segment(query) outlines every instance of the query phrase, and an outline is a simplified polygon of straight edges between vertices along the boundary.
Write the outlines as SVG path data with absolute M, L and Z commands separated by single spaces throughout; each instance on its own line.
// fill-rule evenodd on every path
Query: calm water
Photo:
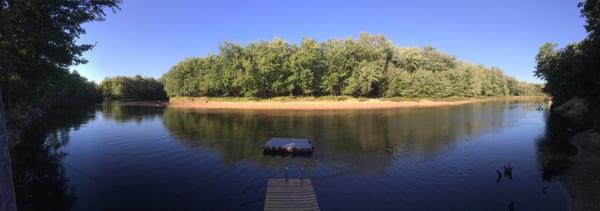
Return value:
M 540 141 L 544 139 L 546 127 L 544 113 L 535 110 L 541 102 L 523 102 L 495 101 L 451 107 L 345 111 L 212 111 L 126 106 L 115 104 L 104 104 L 86 110 L 68 109 L 61 111 L 24 137 L 25 141 L 12 149 L 20 209 L 43 210 L 152 210 L 261 210 L 264 204 L 265 186 L 268 179 L 284 177 L 283 170 L 287 166 L 289 178 L 306 177 L 312 178 L 318 202 L 323 210 L 509 210 L 512 206 L 516 210 L 565 210 L 569 208 L 568 193 L 552 175 L 542 173 Z M 305 157 L 264 156 L 261 147 L 269 137 L 301 137 L 312 136 L 316 145 L 315 154 Z M 502 178 L 498 181 L 497 171 L 509 162 L 514 166 L 512 179 Z

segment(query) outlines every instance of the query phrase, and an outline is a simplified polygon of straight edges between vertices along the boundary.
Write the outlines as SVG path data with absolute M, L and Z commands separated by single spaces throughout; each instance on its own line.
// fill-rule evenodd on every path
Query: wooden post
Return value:
M 17 211 L 16 203 L 12 173 L 11 159 L 10 158 L 8 142 L 5 114 L 3 100 L 1 92 L 0 93 L 0 211 Z

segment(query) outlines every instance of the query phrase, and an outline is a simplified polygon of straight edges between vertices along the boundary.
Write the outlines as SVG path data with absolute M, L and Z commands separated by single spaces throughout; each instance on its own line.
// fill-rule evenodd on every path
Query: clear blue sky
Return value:
M 474 63 L 500 67 L 508 74 L 527 81 L 539 82 L 533 75 L 534 59 L 539 47 L 546 41 L 556 42 L 560 46 L 581 40 L 585 37 L 584 20 L 580 15 L 576 0 L 462 0 L 348 1 L 288 1 L 274 0 L 252 1 L 203 1 L 181 0 L 163 1 L 151 0 L 124 0 L 121 6 L 122 10 L 108 14 L 106 21 L 86 24 L 87 34 L 81 37 L 80 43 L 96 43 L 95 48 L 83 55 L 91 62 L 73 68 L 90 79 L 99 82 L 106 76 L 139 74 L 145 76 L 159 77 L 183 58 L 217 53 L 219 44 L 225 41 L 246 44 L 253 41 L 268 40 L 278 37 L 297 44 L 303 36 L 322 41 L 331 38 L 357 37 L 360 32 L 383 34 L 400 46 L 418 46 L 431 45 L 460 59 Z

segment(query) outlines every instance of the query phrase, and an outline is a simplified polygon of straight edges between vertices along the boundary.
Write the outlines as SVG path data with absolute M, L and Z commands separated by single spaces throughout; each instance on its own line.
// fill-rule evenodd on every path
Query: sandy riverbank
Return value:
M 170 100 L 169 107 L 203 109 L 240 109 L 263 110 L 345 110 L 368 109 L 385 109 L 394 108 L 417 107 L 427 107 L 450 106 L 491 100 L 504 99 L 515 100 L 538 99 L 543 99 L 543 97 L 507 97 L 505 98 L 486 98 L 435 100 L 428 100 L 426 99 L 418 100 L 396 101 L 388 99 L 365 99 L 349 98 L 342 100 L 335 100 L 308 98 L 306 99 L 300 98 L 296 99 L 276 100 L 260 100 L 256 101 L 248 100 L 231 100 L 215 98 L 216 99 L 206 98 L 174 98 Z

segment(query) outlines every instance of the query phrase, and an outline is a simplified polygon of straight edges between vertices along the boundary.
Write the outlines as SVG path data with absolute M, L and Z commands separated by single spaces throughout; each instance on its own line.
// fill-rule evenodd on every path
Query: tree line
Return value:
M 537 64 L 535 74 L 538 77 L 546 81 L 543 90 L 554 98 L 555 105 L 559 105 L 573 97 L 579 97 L 584 99 L 596 106 L 600 105 L 600 18 L 600 1 L 596 0 L 588 0 L 579 4 L 582 15 L 586 20 L 585 28 L 588 33 L 587 37 L 582 41 L 565 46 L 564 48 L 556 49 L 557 44 L 553 43 L 546 43 L 540 47 L 539 52 L 536 57 Z
M 162 100 L 166 99 L 166 94 L 160 81 L 150 77 L 146 78 L 139 75 L 131 77 L 120 76 L 105 78 L 98 87 L 99 92 L 101 93 L 104 99 L 113 100 Z
M 0 0 L 0 89 L 8 111 L 13 109 L 36 104 L 40 107 L 47 108 L 67 102 L 88 102 L 97 98 L 98 96 L 93 84 L 76 72 L 70 72 L 68 67 L 87 62 L 82 56 L 82 53 L 92 48 L 92 44 L 78 44 L 74 40 L 86 32 L 81 24 L 92 21 L 102 21 L 106 10 L 118 10 L 118 0 L 95 1 L 55 1 L 51 3 L 38 0 L 24 0 L 18 1 Z
M 50 109 L 61 106 L 92 103 L 101 99 L 95 84 L 75 72 L 70 72 L 69 67 L 87 62 L 81 55 L 86 51 L 90 50 L 94 45 L 77 43 L 76 39 L 86 32 L 81 24 L 94 21 L 102 21 L 106 14 L 105 11 L 118 10 L 119 0 L 90 1 L 86 0 L 69 1 L 15 0 L 0 0 L 0 90 L 5 107 L 0 109 L 6 109 L 8 130 L 10 135 L 18 135 L 20 129 L 24 129 L 33 120 L 40 117 Z
M 360 97 L 463 97 L 490 96 L 529 95 L 539 95 L 541 86 L 520 81 L 506 75 L 499 69 L 494 67 L 490 68 L 457 60 L 454 56 L 441 52 L 432 47 L 416 48 L 406 48 L 396 46 L 382 35 L 372 35 L 363 33 L 356 39 L 332 39 L 322 42 L 312 39 L 304 38 L 299 45 L 289 43 L 277 38 L 270 42 L 266 41 L 254 42 L 244 46 L 228 42 L 221 44 L 218 54 L 212 54 L 202 57 L 183 59 L 161 77 L 167 96 L 226 96 L 266 98 L 280 96 L 305 96 L 348 95 Z

